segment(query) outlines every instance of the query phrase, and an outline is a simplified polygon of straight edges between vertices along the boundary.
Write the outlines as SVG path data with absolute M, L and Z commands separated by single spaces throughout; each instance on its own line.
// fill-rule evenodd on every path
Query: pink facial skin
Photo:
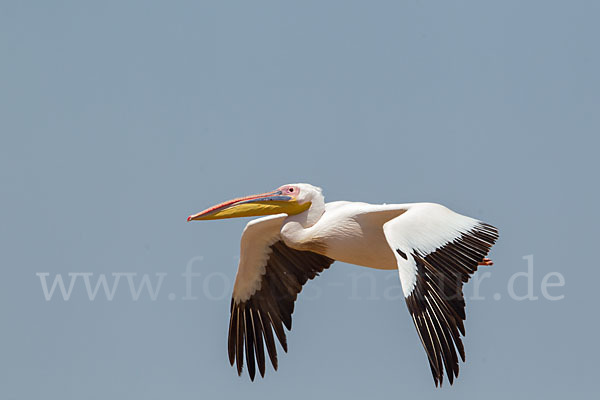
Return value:
M 292 185 L 284 185 L 277 189 L 277 190 L 281 191 L 283 195 L 292 195 L 296 198 L 298 196 L 300 192 L 300 188 L 296 186 Z

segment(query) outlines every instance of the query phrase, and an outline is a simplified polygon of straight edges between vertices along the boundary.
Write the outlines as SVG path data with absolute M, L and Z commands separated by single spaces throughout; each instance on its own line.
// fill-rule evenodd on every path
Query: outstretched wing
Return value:
M 236 362 L 238 374 L 242 372 L 245 354 L 247 368 L 251 379 L 254 380 L 257 363 L 260 374 L 264 377 L 265 369 L 265 345 L 274 369 L 278 367 L 276 347 L 273 330 L 283 349 L 287 352 L 286 337 L 283 326 L 291 331 L 292 315 L 297 294 L 302 290 L 302 286 L 332 264 L 334 260 L 312 252 L 296 250 L 285 245 L 280 239 L 280 231 L 283 221 L 287 215 L 281 214 L 257 219 L 248 223 L 242 235 L 240 262 L 233 291 L 229 329 L 228 346 L 229 359 L 232 366 Z
M 456 213 L 438 204 L 426 203 L 408 204 L 404 213 L 384 224 L 384 233 L 388 243 L 396 256 L 403 293 L 414 323 L 427 354 L 436 386 L 443 381 L 444 367 L 451 385 L 459 370 L 457 351 L 464 362 L 465 356 L 461 336 L 464 336 L 465 303 L 462 291 L 463 285 L 477 269 L 499 236 L 496 227 Z

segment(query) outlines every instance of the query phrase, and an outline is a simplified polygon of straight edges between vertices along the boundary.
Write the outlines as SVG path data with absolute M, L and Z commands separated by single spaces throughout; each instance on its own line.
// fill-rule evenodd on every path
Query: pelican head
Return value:
M 254 195 L 247 196 L 231 200 L 218 204 L 198 213 L 188 217 L 187 221 L 198 220 L 209 220 L 230 218 L 260 216 L 278 214 L 284 213 L 290 215 L 296 215 L 308 210 L 315 199 L 322 198 L 321 189 L 309 184 L 288 184 L 280 187 L 270 192 Z

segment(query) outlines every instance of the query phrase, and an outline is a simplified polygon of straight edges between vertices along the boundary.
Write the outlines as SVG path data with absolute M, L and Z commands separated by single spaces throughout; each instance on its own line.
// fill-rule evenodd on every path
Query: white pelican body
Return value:
M 383 230 L 383 224 L 392 218 L 397 216 L 403 212 L 402 205 L 375 205 L 357 202 L 338 201 L 325 204 L 325 211 L 317 222 L 312 226 L 299 228 L 291 222 L 298 217 L 292 216 L 285 219 L 281 233 L 282 238 L 286 245 L 299 250 L 311 250 L 319 253 L 319 246 L 313 246 L 316 242 L 324 247 L 322 254 L 339 261 L 371 268 L 392 270 L 397 268 L 396 257 L 387 242 Z M 306 246 L 303 241 L 307 242 Z
M 273 332 L 286 352 L 287 346 L 283 325 L 290 331 L 294 302 L 304 283 L 331 265 L 335 260 L 376 269 L 397 269 L 406 302 L 428 357 L 435 383 L 442 384 L 444 368 L 450 382 L 458 375 L 458 354 L 464 360 L 464 350 L 460 336 L 464 334 L 465 305 L 461 287 L 480 265 L 492 265 L 491 261 L 485 257 L 498 236 L 495 228 L 479 221 L 456 213 L 439 204 L 425 203 L 378 205 L 354 202 L 339 201 L 325 204 L 321 189 L 308 184 L 283 185 L 273 192 L 228 201 L 189 217 L 187 221 L 268 215 L 248 222 L 242 236 L 240 262 L 233 291 L 228 343 L 230 363 L 237 363 L 238 374 L 242 372 L 244 353 L 251 380 L 255 375 L 255 360 L 263 377 L 265 370 L 265 345 L 273 366 L 277 370 L 277 356 Z

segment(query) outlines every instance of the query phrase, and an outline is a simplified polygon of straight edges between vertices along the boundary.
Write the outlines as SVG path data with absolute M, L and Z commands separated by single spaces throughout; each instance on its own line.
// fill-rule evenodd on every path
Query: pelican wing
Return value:
M 287 343 L 283 325 L 291 331 L 292 315 L 297 294 L 302 290 L 302 286 L 332 264 L 334 260 L 312 252 L 296 250 L 286 246 L 280 238 L 280 231 L 283 221 L 287 215 L 281 214 L 249 221 L 242 235 L 240 261 L 232 296 L 228 341 L 228 352 L 231 365 L 236 363 L 238 374 L 242 372 L 245 353 L 248 371 L 251 379 L 255 377 L 256 362 L 262 377 L 265 372 L 265 345 L 273 367 L 277 369 L 277 354 L 273 330 L 283 348 L 287 353 Z
M 465 304 L 462 288 L 476 270 L 498 237 L 497 228 L 479 221 L 456 213 L 438 204 L 426 203 L 417 203 L 404 206 L 407 211 L 385 223 L 383 229 L 388 243 L 396 256 L 403 293 L 414 323 L 427 354 L 436 386 L 442 383 L 444 370 L 451 384 L 459 371 L 457 351 L 464 362 L 465 356 L 461 336 L 464 336 Z

